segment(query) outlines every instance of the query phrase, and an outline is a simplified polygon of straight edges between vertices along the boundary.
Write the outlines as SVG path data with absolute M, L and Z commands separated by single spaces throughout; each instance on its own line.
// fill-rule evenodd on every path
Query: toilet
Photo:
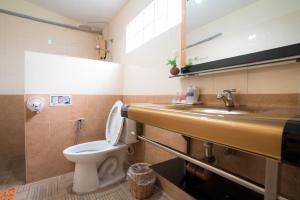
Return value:
M 123 164 L 125 160 L 128 146 L 128 145 L 138 142 L 135 135 L 136 129 L 136 124 L 134 120 L 124 119 L 121 115 L 121 109 L 123 105 L 122 101 L 117 101 L 113 106 L 107 119 L 105 135 L 106 136 L 106 140 L 93 141 L 72 146 L 63 151 L 64 156 L 70 161 L 75 163 L 75 170 L 72 191 L 79 194 L 91 192 L 96 190 L 113 184 L 125 178 L 125 173 L 123 169 Z

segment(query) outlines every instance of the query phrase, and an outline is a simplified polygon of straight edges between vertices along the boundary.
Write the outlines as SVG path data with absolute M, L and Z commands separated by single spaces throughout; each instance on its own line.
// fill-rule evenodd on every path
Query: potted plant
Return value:
M 169 64 L 171 67 L 170 71 L 171 75 L 175 75 L 179 74 L 180 71 L 178 67 L 177 69 L 177 63 L 176 59 L 177 61 L 177 56 L 173 56 L 169 58 L 168 57 L 166 65 L 168 66 Z
M 191 58 L 188 58 L 185 66 L 186 68 L 190 68 L 193 64 L 193 58 L 189 57 Z
M 199 60 L 199 59 L 196 55 L 195 57 L 191 57 L 187 58 L 186 63 L 186 65 L 182 68 L 181 69 L 181 73 L 188 73 L 190 72 L 190 68 L 194 65 L 194 61 L 196 64 Z

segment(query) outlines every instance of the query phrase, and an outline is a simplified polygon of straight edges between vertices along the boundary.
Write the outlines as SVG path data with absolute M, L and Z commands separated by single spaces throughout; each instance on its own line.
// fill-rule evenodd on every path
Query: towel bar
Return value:
M 247 188 L 260 194 L 264 195 L 264 200 L 288 200 L 287 198 L 277 195 L 277 189 L 278 167 L 278 161 L 270 159 L 267 159 L 266 171 L 266 175 L 265 182 L 266 188 L 264 188 L 239 177 L 231 174 L 223 170 L 217 168 L 213 166 L 207 164 L 189 156 L 179 151 L 167 146 L 151 140 L 145 137 L 141 136 L 137 136 L 138 139 L 149 143 L 159 148 L 175 155 L 183 159 L 201 167 L 214 173 L 227 179 L 243 186 Z

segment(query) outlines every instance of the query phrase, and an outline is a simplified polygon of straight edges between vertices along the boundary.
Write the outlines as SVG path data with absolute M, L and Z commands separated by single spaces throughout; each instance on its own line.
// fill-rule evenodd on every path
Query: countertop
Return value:
M 242 106 L 231 109 L 226 109 L 217 107 L 198 105 L 185 105 L 163 104 L 131 104 L 126 106 L 126 114 L 128 118 L 139 122 L 175 132 L 193 138 L 203 140 L 255 154 L 274 159 L 281 160 L 284 153 L 284 142 L 285 138 L 284 134 L 287 128 L 287 122 L 292 121 L 300 125 L 300 114 L 298 109 L 262 108 L 258 108 Z M 211 113 L 209 112 L 221 109 L 221 113 Z M 300 132 L 297 127 L 297 136 L 300 142 Z M 235 111 L 239 111 L 239 114 L 229 114 Z M 295 133 L 294 128 L 292 133 Z

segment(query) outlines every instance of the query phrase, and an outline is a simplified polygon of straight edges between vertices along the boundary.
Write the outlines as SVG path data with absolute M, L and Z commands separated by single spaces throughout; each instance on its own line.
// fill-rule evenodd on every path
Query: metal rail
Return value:
M 19 17 L 26 19 L 32 20 L 38 22 L 44 23 L 61 27 L 70 29 L 75 30 L 86 32 L 98 34 L 102 34 L 101 33 L 100 31 L 86 30 L 78 27 L 65 24 L 60 23 L 47 20 L 38 18 L 23 14 L 7 10 L 1 9 L 0 8 L 0 13 L 2 13 L 14 16 Z
M 210 37 L 204 39 L 193 44 L 187 45 L 186 49 L 188 49 L 203 43 L 207 42 L 216 38 L 222 35 L 222 33 L 218 33 Z
M 269 195 L 265 195 L 270 193 L 268 192 L 270 191 L 266 191 L 266 189 L 262 187 L 243 179 L 237 176 L 231 174 L 223 170 L 217 168 L 213 166 L 207 164 L 203 162 L 189 156 L 183 153 L 172 148 L 154 141 L 142 136 L 137 136 L 137 138 L 141 140 L 149 143 L 159 148 L 175 155 L 183 159 L 201 167 L 212 172 L 229 180 L 245 187 L 253 191 L 263 195 L 265 196 L 265 200 L 275 200 L 275 199 L 282 200 L 289 200 L 284 197 L 280 196 L 276 196 L 278 197 L 274 199 L 273 198 L 271 194 L 269 199 Z M 277 191 L 277 187 L 276 189 L 275 191 Z M 270 192 L 274 192 L 274 190 L 273 191 Z

